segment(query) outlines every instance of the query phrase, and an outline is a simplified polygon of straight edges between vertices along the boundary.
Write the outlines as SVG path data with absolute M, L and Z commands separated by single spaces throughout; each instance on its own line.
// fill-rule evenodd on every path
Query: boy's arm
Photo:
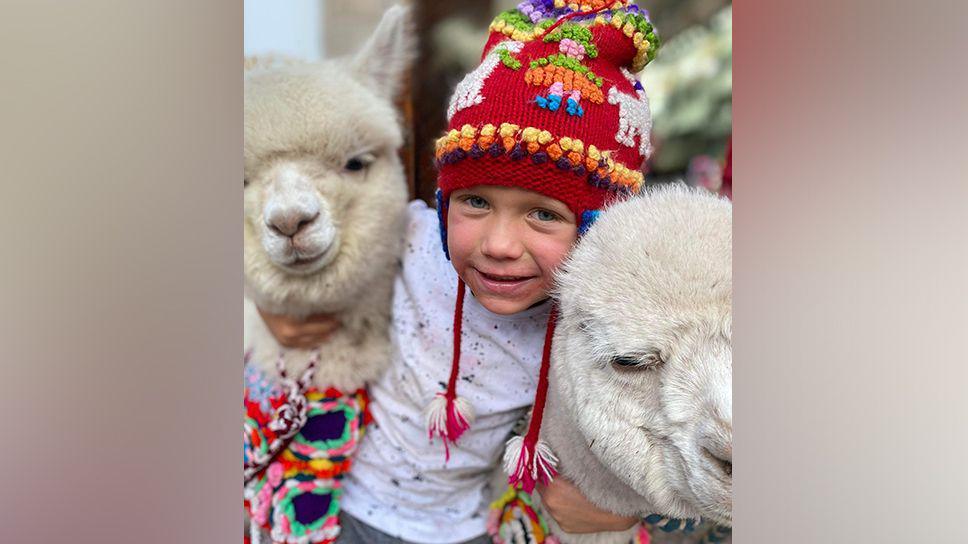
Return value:
M 331 334 L 340 327 L 340 322 L 335 318 L 327 314 L 318 314 L 309 316 L 303 320 L 280 314 L 271 314 L 259 308 L 258 311 L 270 332 L 281 345 L 288 348 L 312 349 L 326 342 Z
M 585 498 L 583 494 L 570 482 L 560 475 L 555 477 L 550 485 L 544 486 L 539 483 L 537 489 L 541 496 L 542 505 L 564 531 L 572 534 L 623 531 L 629 529 L 639 521 L 639 517 L 624 517 L 600 509 Z

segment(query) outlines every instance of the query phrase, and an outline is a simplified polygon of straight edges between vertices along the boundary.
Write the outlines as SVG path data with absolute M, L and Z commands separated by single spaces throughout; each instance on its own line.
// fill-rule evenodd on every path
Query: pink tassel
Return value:
M 549 316 L 536 395 L 528 430 L 524 437 L 516 436 L 508 440 L 504 457 L 504 469 L 509 475 L 509 483 L 513 486 L 520 486 L 526 493 L 531 493 L 538 482 L 548 486 L 556 475 L 556 466 L 558 461 L 551 449 L 539 436 L 547 394 L 550 365 L 550 355 L 557 316 L 557 307 L 553 306 Z
M 539 439 L 536 443 L 519 436 L 511 438 L 507 443 L 504 459 L 504 467 L 509 476 L 509 484 L 520 488 L 530 494 L 538 482 L 548 486 L 557 474 L 556 467 L 558 460 L 545 442 Z
M 428 407 L 426 413 L 426 418 L 429 438 L 432 440 L 435 436 L 441 437 L 445 447 L 445 461 L 449 461 L 449 443 L 455 443 L 458 439 L 473 423 L 475 415 L 471 404 L 461 397 L 450 398 L 446 393 L 441 392 L 437 394 Z

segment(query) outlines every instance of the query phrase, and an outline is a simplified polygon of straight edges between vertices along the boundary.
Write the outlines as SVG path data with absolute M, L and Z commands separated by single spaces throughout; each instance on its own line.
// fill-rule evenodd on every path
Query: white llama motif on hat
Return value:
M 640 82 L 626 68 L 622 67 L 621 72 L 635 89 L 635 96 L 620 92 L 613 84 L 608 93 L 608 104 L 619 105 L 619 129 L 615 136 L 616 141 L 628 147 L 635 147 L 634 136 L 639 135 L 638 151 L 641 156 L 647 159 L 652 152 L 650 137 L 652 121 L 648 98 Z
M 505 41 L 493 47 L 486 57 L 476 69 L 470 73 L 458 84 L 449 104 L 447 115 L 448 121 L 459 111 L 482 102 L 484 98 L 480 93 L 486 80 L 501 61 L 500 57 L 497 53 L 497 49 L 506 49 L 511 53 L 516 53 L 520 51 L 524 44 L 517 41 Z

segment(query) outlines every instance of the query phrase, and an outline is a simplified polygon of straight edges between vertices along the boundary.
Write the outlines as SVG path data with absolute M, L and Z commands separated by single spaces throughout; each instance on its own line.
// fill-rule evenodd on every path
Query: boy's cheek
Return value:
M 450 213 L 447 220 L 447 244 L 448 252 L 455 267 L 462 263 L 468 252 L 467 246 L 472 237 L 473 233 L 469 231 L 467 222 L 459 218 L 455 218 Z
M 570 232 L 560 233 L 556 236 L 550 236 L 545 238 L 541 243 L 536 246 L 535 256 L 542 269 L 549 272 L 554 270 L 566 260 L 574 246 L 577 240 L 577 226 Z

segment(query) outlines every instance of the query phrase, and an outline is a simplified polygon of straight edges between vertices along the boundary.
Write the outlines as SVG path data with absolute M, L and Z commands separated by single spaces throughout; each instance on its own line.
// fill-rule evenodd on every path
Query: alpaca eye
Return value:
M 365 153 L 358 156 L 350 158 L 344 165 L 345 170 L 353 172 L 364 170 L 366 168 L 375 160 L 375 156 L 371 153 Z
M 612 366 L 617 366 L 625 368 L 630 368 L 640 366 L 642 362 L 639 358 L 627 356 L 620 356 L 618 357 L 614 357 L 611 362 Z
M 616 356 L 611 359 L 612 366 L 619 369 L 626 369 L 647 370 L 654 369 L 664 363 L 660 356 L 654 353 L 650 353 L 645 355 L 627 356 Z

